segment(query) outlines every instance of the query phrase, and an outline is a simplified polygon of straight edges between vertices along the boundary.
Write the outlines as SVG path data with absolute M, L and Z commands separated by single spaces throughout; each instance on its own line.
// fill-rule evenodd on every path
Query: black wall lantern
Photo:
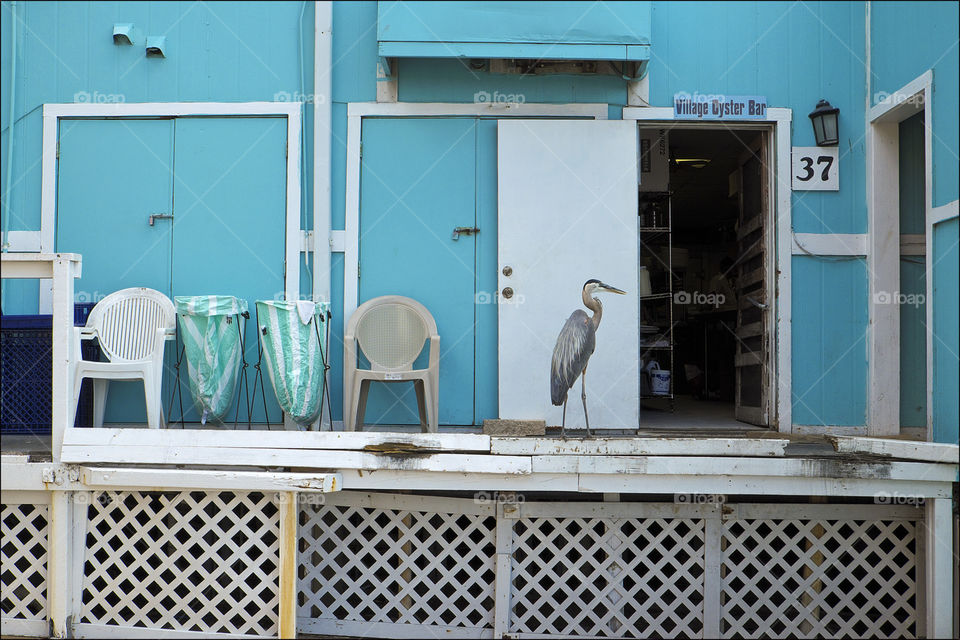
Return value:
M 821 99 L 817 104 L 815 110 L 808 115 L 812 122 L 817 146 L 834 146 L 838 144 L 838 117 L 839 109 L 832 107 L 828 101 Z

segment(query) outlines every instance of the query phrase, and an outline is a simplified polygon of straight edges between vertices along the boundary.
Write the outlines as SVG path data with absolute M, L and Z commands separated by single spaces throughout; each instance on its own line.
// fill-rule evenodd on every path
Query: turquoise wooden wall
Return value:
M 230 101 L 266 100 L 312 93 L 313 3 L 20 2 L 17 7 L 26 28 L 20 34 L 11 225 L 12 229 L 39 229 L 40 105 L 44 102 L 70 102 L 78 92 L 122 95 L 127 102 L 201 100 Z M 716 2 L 698 3 L 653 2 L 649 102 L 666 107 L 676 91 L 766 95 L 769 105 L 793 109 L 792 144 L 806 146 L 814 143 L 807 114 L 822 97 L 841 109 L 841 190 L 837 192 L 795 192 L 792 197 L 794 231 L 814 233 L 866 233 L 865 134 L 867 87 L 865 3 Z M 793 261 L 794 355 L 793 359 L 794 421 L 799 424 L 864 425 L 867 408 L 867 273 L 863 260 L 834 260 L 794 256 Z M 943 144 L 934 148 L 935 206 L 957 198 L 957 134 L 957 48 L 948 49 L 956 33 L 956 13 L 943 2 L 903 11 L 903 3 L 872 3 L 872 91 L 895 89 L 933 65 L 937 84 L 934 123 Z M 514 76 L 469 70 L 457 60 L 406 59 L 399 63 L 399 100 L 413 102 L 472 102 L 479 91 L 521 95 L 526 102 L 598 102 L 610 104 L 609 117 L 618 118 L 627 98 L 624 80 L 610 76 Z M 369 0 L 333 4 L 332 228 L 344 229 L 346 104 L 376 100 L 377 3 Z M 165 60 L 145 60 L 140 49 L 114 46 L 109 33 L 113 22 L 134 22 L 146 33 L 166 33 L 171 55 Z M 340 418 L 342 318 L 335 314 L 332 357 L 334 417 Z M 9 87 L 10 5 L 2 3 L 0 86 Z M 343 293 L 343 254 L 333 254 L 331 276 L 333 309 L 340 309 Z M 306 105 L 304 172 L 312 176 L 312 109 Z M 10 118 L 5 98 L 0 109 L 4 126 L 0 156 L 5 164 Z M 304 219 L 312 220 L 309 180 L 305 180 Z M 21 296 L 22 309 L 36 304 L 28 293 Z M 893 46 L 907 38 L 916 46 Z M 924 14 L 938 16 L 933 27 Z M 310 287 L 305 268 L 303 289 Z
M 933 71 L 932 137 L 933 207 L 939 207 L 957 200 L 960 193 L 960 163 L 957 152 L 960 147 L 960 124 L 956 115 L 960 109 L 960 83 L 958 79 L 960 52 L 957 45 L 958 15 L 956 2 L 911 2 L 907 10 L 899 3 L 873 2 L 871 6 L 870 22 L 871 50 L 871 105 L 879 102 L 885 94 L 891 94 L 928 70 Z M 933 415 L 935 440 L 943 442 L 958 442 L 958 364 L 957 355 L 960 351 L 957 332 L 958 284 L 957 258 L 958 226 L 956 217 L 934 226 L 932 263 L 933 295 Z
M 252 2 L 36 2 L 17 2 L 17 88 L 12 131 L 14 147 L 9 230 L 36 230 L 40 228 L 42 104 L 82 101 L 164 102 L 171 101 L 268 101 L 312 94 L 314 4 L 310 1 Z M 0 10 L 0 84 L 3 96 L 0 102 L 3 130 L 0 146 L 4 194 L 6 187 L 7 146 L 11 135 L 9 106 L 11 22 L 11 3 L 4 1 Z M 143 46 L 117 46 L 112 41 L 112 27 L 115 22 L 132 22 L 145 35 L 166 35 L 168 56 L 164 59 L 146 59 Z M 7 312 L 36 310 L 36 283 L 5 284 Z M 312 170 L 312 107 L 307 105 L 304 140 L 307 176 Z M 313 220 L 310 180 L 304 183 L 305 220 Z

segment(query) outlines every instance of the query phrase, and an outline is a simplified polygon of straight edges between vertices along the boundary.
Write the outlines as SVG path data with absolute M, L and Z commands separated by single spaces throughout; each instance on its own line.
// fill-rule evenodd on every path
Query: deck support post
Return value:
M 279 579 L 279 637 L 283 639 L 296 638 L 298 552 L 297 554 L 298 498 L 297 492 L 282 492 L 278 493 L 280 522 L 279 541 L 280 547 L 279 560 L 280 564 Z
M 496 498 L 496 550 L 494 628 L 494 638 L 504 638 L 509 631 L 509 625 L 511 610 L 511 590 L 512 578 L 511 574 L 512 552 L 512 532 L 513 520 L 505 518 L 504 509 L 504 501 L 501 496 L 515 501 L 515 494 L 501 493 Z M 514 509 L 518 506 L 514 503 L 509 506 Z
M 49 632 L 52 638 L 65 638 L 72 637 L 72 631 L 69 627 L 73 614 L 73 587 L 75 583 L 72 569 L 73 527 L 73 492 L 56 490 L 51 492 L 48 526 L 47 571 L 47 589 Z
M 923 531 L 925 555 L 923 559 L 925 584 L 925 625 L 927 638 L 953 638 L 952 606 L 954 606 L 953 595 L 953 544 L 951 506 L 951 498 L 934 498 L 925 500 L 925 514 Z

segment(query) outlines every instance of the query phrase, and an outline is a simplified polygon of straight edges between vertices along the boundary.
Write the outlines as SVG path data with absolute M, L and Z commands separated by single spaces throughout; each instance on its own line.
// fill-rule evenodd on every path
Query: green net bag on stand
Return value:
M 324 323 L 328 320 L 329 302 L 314 303 L 309 301 L 256 301 L 259 340 L 262 346 L 262 358 L 266 363 L 266 369 L 278 402 L 283 411 L 302 427 L 315 422 L 320 416 L 326 388 L 326 358 L 323 336 L 327 335 Z
M 243 357 L 238 315 L 247 313 L 247 302 L 231 296 L 177 296 L 175 300 L 187 367 L 190 390 L 201 416 L 201 423 L 205 424 L 209 420 L 222 423 L 232 404 L 237 385 L 238 373 Z

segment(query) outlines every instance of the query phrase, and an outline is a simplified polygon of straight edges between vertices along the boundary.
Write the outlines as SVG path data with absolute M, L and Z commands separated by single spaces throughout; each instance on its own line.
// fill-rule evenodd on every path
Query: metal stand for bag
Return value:
M 332 406 L 330 390 L 328 382 L 328 373 L 330 369 L 328 354 L 329 350 L 330 328 L 333 313 L 327 309 L 318 320 L 324 324 L 324 337 L 321 339 L 319 326 L 315 322 L 315 331 L 321 350 L 321 359 L 323 366 L 323 374 L 321 396 L 321 406 L 320 415 L 317 420 L 318 425 L 322 425 L 323 409 L 324 400 L 326 399 L 327 413 L 330 424 L 330 428 L 332 432 Z M 265 396 L 264 375 L 261 365 L 263 358 L 262 335 L 266 335 L 267 331 L 266 327 L 261 328 L 259 321 L 259 311 L 257 308 L 256 313 L 258 344 L 258 360 L 255 366 L 256 372 L 254 379 L 255 394 L 258 378 L 259 380 L 261 393 L 268 430 L 271 428 L 267 412 Z M 279 423 L 282 427 L 283 421 L 282 415 Z
M 267 429 L 271 431 L 271 425 L 268 414 L 265 396 L 264 380 L 264 374 L 262 369 L 263 351 L 259 318 L 259 311 L 255 306 L 256 324 L 257 330 L 258 360 L 254 367 L 256 371 L 253 384 L 254 386 L 254 395 L 256 392 L 257 382 L 259 378 L 261 395 Z M 253 406 L 255 402 L 255 394 L 253 400 L 249 406 L 248 415 L 252 414 Z M 262 330 L 262 335 L 266 334 L 265 326 Z M 281 415 L 280 423 L 282 427 L 283 420 Z
M 241 361 L 239 379 L 243 384 L 243 390 L 245 398 L 244 404 L 247 408 L 247 422 L 248 430 L 252 429 L 252 405 L 249 398 L 247 364 L 245 350 L 245 343 L 246 323 L 240 323 L 239 316 L 249 321 L 250 313 L 246 311 L 239 314 L 232 314 L 238 317 L 236 321 L 241 354 Z M 177 358 L 175 365 L 175 372 L 174 390 L 168 408 L 167 416 L 171 415 L 174 400 L 179 400 L 180 420 L 168 420 L 168 425 L 174 422 L 179 422 L 181 429 L 185 429 L 185 414 L 182 401 L 182 383 L 180 373 L 181 364 L 183 360 L 185 351 L 185 344 L 181 344 L 179 322 L 175 329 Z M 234 422 L 234 430 L 236 430 L 239 423 L 240 400 L 238 396 Z M 259 371 L 259 360 L 256 366 Z
M 327 413 L 330 425 L 330 430 L 333 431 L 331 396 L 328 381 L 328 373 L 330 369 L 328 358 L 329 348 L 330 326 L 332 318 L 332 314 L 328 309 L 319 320 L 324 324 L 324 338 L 321 339 L 319 333 L 319 327 L 314 326 L 318 340 L 321 346 L 322 360 L 324 369 L 323 374 L 321 405 L 321 412 L 318 418 L 318 430 L 322 429 L 323 419 L 323 404 L 325 399 L 327 406 Z
M 179 321 L 175 327 L 175 350 L 177 354 L 175 366 L 175 373 L 174 390 L 170 400 L 167 413 L 168 419 L 167 424 L 169 425 L 175 422 L 179 422 L 181 429 L 185 428 L 183 404 L 182 403 L 182 390 L 180 376 L 180 368 L 184 355 L 185 349 L 185 345 L 181 343 L 180 336 Z M 170 419 L 172 415 L 172 409 L 175 399 L 179 399 L 180 418 L 178 421 Z

